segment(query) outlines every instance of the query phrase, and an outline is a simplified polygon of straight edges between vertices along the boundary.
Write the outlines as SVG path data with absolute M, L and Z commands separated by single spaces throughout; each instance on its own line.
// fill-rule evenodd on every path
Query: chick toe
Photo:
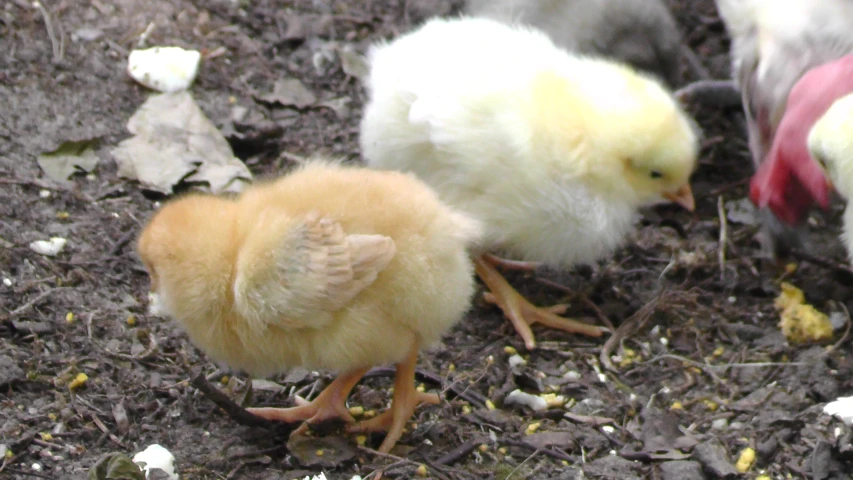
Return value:
M 289 408 L 247 408 L 249 412 L 265 419 L 275 421 L 281 421 L 286 423 L 305 422 L 291 435 L 300 435 L 306 433 L 310 425 L 321 423 L 338 418 L 348 424 L 355 421 L 346 406 L 346 400 L 353 388 L 369 369 L 362 368 L 340 375 L 331 383 L 313 400 L 303 405 Z
M 559 305 L 543 308 L 534 306 L 512 287 L 500 273 L 494 267 L 490 259 L 481 257 L 475 260 L 476 272 L 490 290 L 489 294 L 485 295 L 486 300 L 499 306 L 523 340 L 527 349 L 535 349 L 535 338 L 532 332 L 531 325 L 535 323 L 539 323 L 546 327 L 594 337 L 602 336 L 603 331 L 600 327 L 558 316 L 567 309 L 567 305 Z
M 387 432 L 386 436 L 378 450 L 383 453 L 389 453 L 401 436 L 407 421 L 411 418 L 416 407 L 422 403 L 431 404 L 438 404 L 440 400 L 437 394 L 426 393 L 417 391 L 414 386 L 414 378 L 417 356 L 419 349 L 417 344 L 415 344 L 404 362 L 397 364 L 393 397 L 390 408 L 376 417 L 348 426 L 347 431 L 351 433 Z

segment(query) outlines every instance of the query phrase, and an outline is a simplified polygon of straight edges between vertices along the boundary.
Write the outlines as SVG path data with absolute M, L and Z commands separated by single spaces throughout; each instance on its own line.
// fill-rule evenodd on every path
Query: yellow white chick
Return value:
M 369 52 L 368 100 L 361 125 L 361 147 L 366 163 L 375 168 L 411 171 L 438 191 L 444 201 L 472 215 L 485 226 L 485 247 L 519 259 L 564 266 L 593 261 L 613 251 L 631 230 L 639 206 L 669 198 L 692 210 L 695 202 L 688 182 L 697 160 L 698 134 L 692 121 L 659 81 L 614 61 L 571 54 L 555 46 L 545 34 L 529 27 L 511 26 L 489 19 L 464 18 L 430 20 L 420 28 L 389 43 L 376 44 Z M 601 329 L 554 314 L 562 308 L 540 309 L 525 301 L 494 268 L 501 260 L 483 254 L 475 260 L 478 273 L 530 349 L 536 345 L 529 325 L 538 322 L 556 329 L 600 336 Z
M 808 147 L 811 155 L 824 169 L 835 190 L 849 202 L 853 196 L 853 93 L 835 101 L 822 117 L 816 122 L 810 131 L 808 138 Z M 842 239 L 851 259 L 853 259 L 853 210 L 848 203 L 843 216 L 843 228 Z

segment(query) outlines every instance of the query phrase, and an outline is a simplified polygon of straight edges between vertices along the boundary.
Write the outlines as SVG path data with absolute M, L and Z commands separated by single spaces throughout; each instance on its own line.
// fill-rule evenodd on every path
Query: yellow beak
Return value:
M 687 210 L 691 212 L 695 210 L 695 202 L 691 188 L 689 184 L 686 184 L 674 192 L 667 192 L 663 194 L 663 197 L 682 206 Z

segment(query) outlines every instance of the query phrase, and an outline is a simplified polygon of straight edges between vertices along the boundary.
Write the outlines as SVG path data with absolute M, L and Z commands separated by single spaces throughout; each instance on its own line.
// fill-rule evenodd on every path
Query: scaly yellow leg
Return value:
M 584 323 L 576 320 L 560 317 L 558 313 L 563 313 L 567 308 L 564 304 L 548 308 L 535 307 L 513 288 L 493 265 L 488 255 L 474 259 L 477 274 L 490 290 L 490 294 L 485 295 L 486 300 L 496 304 L 501 308 L 505 316 L 509 319 L 529 350 L 535 348 L 535 339 L 531 329 L 532 324 L 539 323 L 546 327 L 594 337 L 602 336 L 603 331 L 600 327 Z
M 353 433 L 361 433 L 383 431 L 388 432 L 378 451 L 384 453 L 389 453 L 401 436 L 406 423 L 412 416 L 416 407 L 421 403 L 436 404 L 440 401 L 438 395 L 425 393 L 417 391 L 414 386 L 414 377 L 419 349 L 418 341 L 414 341 L 410 351 L 405 360 L 397 365 L 392 403 L 389 409 L 374 418 L 351 425 L 347 430 Z

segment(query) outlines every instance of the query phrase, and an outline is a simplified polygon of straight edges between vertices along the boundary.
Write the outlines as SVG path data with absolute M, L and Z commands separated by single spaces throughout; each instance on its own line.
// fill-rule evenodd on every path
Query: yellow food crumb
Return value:
M 11 459 L 14 455 L 12 451 L 12 450 L 7 448 L 5 455 L 7 459 L 8 458 Z
M 558 395 L 551 393 L 546 394 L 541 394 L 539 397 L 545 400 L 546 404 L 549 408 L 553 408 L 562 407 L 566 403 L 566 399 L 562 395 Z
M 354 416 L 360 416 L 364 414 L 364 408 L 361 406 L 354 406 L 349 408 L 349 413 Z
M 771 478 L 769 475 L 763 474 L 758 476 L 757 476 L 755 480 L 771 480 Z
M 230 379 L 230 377 L 226 375 L 220 379 L 220 383 L 223 385 L 227 385 Z
M 75 316 L 73 312 L 67 312 L 65 318 L 66 322 L 70 324 L 74 322 L 75 318 Z
M 80 373 L 69 383 L 68 388 L 72 390 L 76 389 L 84 385 L 88 380 L 88 375 L 84 373 Z
M 318 456 L 322 456 L 324 455 L 324 451 L 323 449 L 319 449 L 315 451 L 315 455 Z
M 491 400 L 487 399 L 485 403 L 486 406 L 488 410 L 495 410 L 496 408 L 494 404 Z
M 481 444 L 478 448 L 481 453 L 486 453 L 484 452 L 488 451 L 488 445 L 486 444 Z
M 755 460 L 756 456 L 755 449 L 748 447 L 741 451 L 740 455 L 735 465 L 736 468 L 739 472 L 744 473 L 750 469 L 753 464 Z
M 45 441 L 49 441 L 53 440 L 52 434 L 44 432 L 40 432 L 39 434 L 42 440 Z
M 513 355 L 517 354 L 517 350 L 514 347 L 510 346 L 506 346 L 505 348 L 504 346 L 504 352 L 509 355 Z
M 453 372 L 457 369 L 456 368 L 455 364 L 452 364 L 452 363 L 448 365 L 448 371 Z
M 703 403 L 709 411 L 714 412 L 719 408 L 719 404 L 714 401 L 705 399 Z
M 416 388 L 417 391 L 420 392 L 425 392 L 425 385 L 423 384 L 419 384 Z
M 498 450 L 499 453 L 503 455 L 505 455 L 507 453 L 507 449 L 504 447 L 500 447 Z
M 420 464 L 416 470 L 416 474 L 421 477 L 426 477 L 428 472 L 427 471 L 426 465 Z
M 357 445 L 362 446 L 363 446 L 366 444 L 367 436 L 363 435 L 359 435 L 355 437 Z
M 377 413 L 373 410 L 365 410 L 363 413 L 363 417 L 367 418 L 371 418 L 375 416 L 376 414 Z
M 670 410 L 683 410 L 684 407 L 683 406 L 681 402 L 675 401 L 675 403 L 674 401 L 670 407 Z
M 470 406 L 468 405 L 463 405 L 462 408 L 462 413 L 465 414 L 470 414 L 472 410 Z
M 567 466 L 569 465 L 567 461 L 566 460 L 562 460 L 561 462 L 563 466 Z
M 541 424 L 540 422 L 535 422 L 530 424 L 529 424 L 525 430 L 525 435 L 530 435 L 534 433 L 540 428 Z
M 57 416 L 55 413 L 50 413 L 49 412 L 48 417 L 51 421 L 56 421 L 58 417 Z
M 713 351 L 712 355 L 715 357 L 720 357 L 724 352 L 725 351 L 723 347 L 718 347 Z
M 781 286 L 782 291 L 774 302 L 776 308 L 782 310 L 779 326 L 789 342 L 796 343 L 820 342 L 832 338 L 833 332 L 832 325 L 827 315 L 819 311 L 806 302 L 802 290 L 784 281 Z
M 792 274 L 797 271 L 798 266 L 795 262 L 791 262 L 787 264 L 786 263 L 785 270 L 787 274 Z
M 129 314 L 126 320 L 127 325 L 131 326 L 131 327 L 136 325 L 137 324 L 137 320 L 134 314 Z
M 236 97 L 234 96 L 229 96 L 228 98 L 228 102 L 231 104 L 235 104 L 237 101 Z
M 56 218 L 60 220 L 67 220 L 70 216 L 70 214 L 66 211 L 60 211 L 56 213 Z

